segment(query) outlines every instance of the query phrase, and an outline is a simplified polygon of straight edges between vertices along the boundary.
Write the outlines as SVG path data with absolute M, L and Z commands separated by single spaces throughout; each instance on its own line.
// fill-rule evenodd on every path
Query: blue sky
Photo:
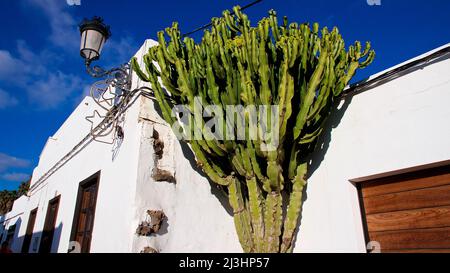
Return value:
M 9 1 L 1 0 L 0 5 L 0 157 L 0 190 L 17 188 L 18 184 L 30 174 L 38 162 L 40 153 L 47 140 L 59 127 L 86 93 L 89 85 L 95 81 L 85 74 L 83 63 L 78 52 L 79 38 L 77 24 L 85 17 L 102 16 L 112 28 L 113 35 L 106 45 L 99 65 L 109 67 L 126 62 L 147 38 L 155 38 L 157 31 L 171 25 L 172 21 L 179 21 L 182 32 L 187 32 L 209 22 L 210 17 L 220 16 L 222 10 L 228 9 L 237 4 L 242 6 L 252 1 L 245 1 L 127 0 L 81 0 L 81 6 L 69 6 L 65 0 L 23 0 Z M 290 21 L 305 22 L 318 22 L 323 26 L 338 26 L 347 44 L 357 40 L 370 40 L 377 53 L 376 61 L 356 77 L 361 79 L 440 46 L 450 42 L 450 0 L 381 0 L 381 6 L 369 6 L 366 0 L 283 0 L 265 0 L 246 11 L 254 23 L 266 14 L 269 9 L 275 9 L 280 16 L 287 15 Z

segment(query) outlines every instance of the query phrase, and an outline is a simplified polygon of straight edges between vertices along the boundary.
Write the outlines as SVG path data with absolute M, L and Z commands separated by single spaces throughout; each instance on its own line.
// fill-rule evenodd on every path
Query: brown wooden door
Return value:
M 60 196 L 57 197 L 49 201 L 49 203 L 45 220 L 45 222 L 39 249 L 39 253 L 50 253 L 53 241 L 54 234 L 56 221 L 59 207 Z
M 450 252 L 450 166 L 437 168 L 365 182 L 360 185 L 360 193 L 363 217 L 366 229 L 367 241 L 375 241 L 380 243 L 382 252 Z
M 23 253 L 29 253 L 29 250 L 33 234 L 33 231 L 36 219 L 38 209 L 36 208 L 30 212 L 30 214 L 27 226 L 26 232 L 23 243 L 21 251 Z
M 81 248 L 81 253 L 89 253 L 92 236 L 92 232 L 94 223 L 96 203 L 97 198 L 98 186 L 98 180 L 99 176 L 96 175 L 81 183 L 80 184 L 75 215 L 74 219 L 74 223 L 72 231 L 72 241 L 75 241 L 79 243 Z

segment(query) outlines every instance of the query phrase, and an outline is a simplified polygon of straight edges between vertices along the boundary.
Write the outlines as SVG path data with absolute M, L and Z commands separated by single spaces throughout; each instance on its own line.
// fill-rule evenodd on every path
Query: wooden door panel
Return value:
M 82 212 L 81 211 L 79 219 L 78 224 L 77 230 L 80 231 L 84 231 L 85 229 L 86 217 L 86 213 Z
M 29 250 L 31 243 L 34 228 L 38 209 L 36 208 L 30 212 L 30 214 L 28 222 L 25 236 L 21 251 L 23 253 L 29 253 Z
M 450 249 L 450 165 L 442 166 L 374 180 L 363 182 L 358 186 L 360 192 L 362 216 L 367 240 L 380 243 L 382 252 L 414 253 L 419 252 L 447 253 Z
M 390 231 L 394 230 L 417 229 L 440 227 L 450 227 L 450 205 L 445 207 L 430 208 L 413 210 L 392 212 L 369 215 L 367 216 L 368 232 Z
M 448 173 L 441 174 L 429 177 L 403 178 L 396 177 L 388 179 L 382 179 L 371 182 L 367 182 L 363 183 L 362 188 L 363 197 L 366 198 L 367 197 L 387 194 L 406 191 L 433 187 L 446 185 L 450 185 L 450 169 Z M 409 183 L 402 183 L 406 181 Z M 399 182 L 398 179 L 402 179 Z
M 74 217 L 74 222 L 72 230 L 72 234 L 71 238 L 76 241 L 80 244 L 82 253 L 87 253 L 90 249 L 90 245 L 92 237 L 92 231 L 94 223 L 96 202 L 98 189 L 99 173 L 80 183 L 76 209 Z
M 450 244 L 450 228 L 445 228 L 419 229 L 411 230 L 407 230 L 383 232 L 375 232 L 371 233 L 371 240 L 379 242 L 381 245 L 382 250 L 387 249 L 391 250 L 402 249 L 445 249 L 449 248 Z
M 450 185 L 441 186 L 400 192 L 368 197 L 364 198 L 364 206 L 367 214 L 380 213 L 422 208 L 426 208 L 450 205 Z
M 57 197 L 49 201 L 49 203 L 43 231 L 39 250 L 39 253 L 50 253 L 53 241 L 54 234 L 57 217 L 59 206 L 60 196 Z
M 90 207 L 91 201 L 91 194 L 89 190 L 83 190 L 82 205 L 81 209 L 84 210 Z

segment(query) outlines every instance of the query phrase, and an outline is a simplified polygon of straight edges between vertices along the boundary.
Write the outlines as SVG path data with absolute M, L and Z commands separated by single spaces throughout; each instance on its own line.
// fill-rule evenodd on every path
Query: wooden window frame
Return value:
M 93 183 L 97 184 L 97 188 L 95 197 L 94 208 L 94 212 L 92 220 L 92 231 L 95 225 L 95 220 L 97 201 L 100 183 L 101 173 L 101 171 L 99 171 L 94 174 L 80 182 L 78 188 L 77 195 L 76 204 L 73 216 L 72 227 L 70 237 L 70 242 L 76 241 L 76 237 L 78 226 L 79 217 L 80 217 L 83 194 L 83 189 L 87 187 L 89 184 L 93 184 Z M 90 250 L 90 243 L 89 245 L 88 253 Z

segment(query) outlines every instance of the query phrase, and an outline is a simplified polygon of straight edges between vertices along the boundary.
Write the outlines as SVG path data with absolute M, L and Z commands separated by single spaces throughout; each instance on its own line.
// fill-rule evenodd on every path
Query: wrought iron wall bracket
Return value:
M 86 70 L 88 74 L 95 78 L 107 78 L 112 79 L 111 83 L 115 87 L 119 88 L 126 91 L 131 89 L 131 78 L 130 67 L 128 63 L 123 64 L 119 67 L 107 70 L 99 66 L 91 66 L 91 62 L 87 61 L 85 64 L 86 66 Z

